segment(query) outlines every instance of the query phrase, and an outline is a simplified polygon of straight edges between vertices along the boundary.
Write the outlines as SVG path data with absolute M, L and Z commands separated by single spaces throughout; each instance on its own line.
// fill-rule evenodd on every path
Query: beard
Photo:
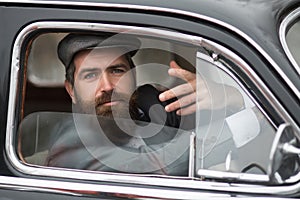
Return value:
M 128 123 L 127 119 L 138 120 L 139 116 L 137 100 L 137 92 L 134 92 L 131 96 L 126 94 L 111 91 L 102 94 L 101 97 L 97 98 L 93 101 L 85 101 L 79 97 L 75 90 L 74 92 L 77 103 L 73 105 L 73 108 L 76 113 L 96 115 L 103 134 L 105 134 L 110 141 L 117 145 L 122 145 L 126 144 L 130 140 L 131 136 L 135 129 L 136 123 Z M 114 105 L 108 106 L 103 104 L 113 101 L 118 101 L 118 103 Z M 122 126 L 120 128 L 117 122 L 121 123 Z
M 96 114 L 96 115 L 113 119 L 114 118 L 123 118 L 137 120 L 139 115 L 138 109 L 137 98 L 137 92 L 134 92 L 131 96 L 127 94 L 116 92 L 112 90 L 104 93 L 93 101 L 89 101 L 83 100 L 74 90 L 75 97 L 77 101 L 77 102 L 74 106 L 75 111 L 79 113 L 88 114 Z M 103 104 L 110 102 L 114 102 L 112 101 L 117 101 L 119 102 L 115 105 L 108 106 Z
M 126 94 L 114 92 L 113 91 L 101 94 L 101 97 L 97 98 L 93 101 L 85 101 L 78 96 L 74 90 L 76 96 L 77 104 L 73 105 L 76 113 L 89 114 L 96 114 L 98 117 L 98 122 L 101 127 L 103 135 L 104 133 L 110 141 L 117 145 L 122 145 L 126 144 L 130 140 L 131 136 L 135 129 L 136 124 L 126 123 L 128 122 L 121 119 L 128 119 L 137 120 L 139 115 L 137 103 L 137 92 L 133 92 L 132 96 Z M 103 104 L 112 101 L 119 101 L 116 105 L 107 106 Z M 124 128 L 119 127 L 116 121 L 122 122 Z

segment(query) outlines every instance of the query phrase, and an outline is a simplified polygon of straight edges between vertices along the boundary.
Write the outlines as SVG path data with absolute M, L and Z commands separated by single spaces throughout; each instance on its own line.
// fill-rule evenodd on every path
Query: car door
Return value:
M 1 48 L 7 56 L 3 56 L 3 77 L 10 77 L 10 82 L 3 82 L 7 87 L 2 92 L 3 99 L 8 99 L 2 108 L 4 115 L 5 127 L 1 127 L 3 146 L 5 152 L 0 161 L 7 164 L 2 169 L 2 178 L 3 197 L 21 199 L 26 195 L 36 198 L 58 198 L 63 199 L 84 198 L 113 199 L 117 198 L 148 199 L 179 199 L 216 198 L 229 199 L 233 196 L 240 197 L 271 196 L 291 196 L 296 192 L 287 186 L 273 186 L 279 183 L 271 179 L 270 169 L 271 165 L 270 154 L 274 148 L 274 139 L 278 132 L 282 131 L 283 124 L 297 125 L 293 118 L 279 102 L 278 96 L 270 84 L 281 85 L 279 79 L 273 77 L 272 64 L 253 44 L 227 26 L 197 15 L 181 14 L 175 9 L 171 10 L 155 7 L 89 3 L 74 4 L 60 2 L 55 3 L 29 4 L 8 3 L 1 6 L 2 23 L 6 25 Z M 86 130 L 78 134 L 79 139 L 67 138 L 66 145 L 81 142 L 85 150 L 84 158 L 97 158 L 93 163 L 98 162 L 109 166 L 109 170 L 76 167 L 71 165 L 59 166 L 48 165 L 49 154 L 57 142 L 64 141 L 60 136 L 58 126 L 61 122 L 71 118 L 77 131 L 82 128 L 82 123 L 89 123 L 97 118 L 96 114 L 86 118 L 77 118 L 72 101 L 64 87 L 65 75 L 64 67 L 57 57 L 57 44 L 69 33 L 94 34 L 113 33 L 115 37 L 131 36 L 136 37 L 142 42 L 133 60 L 135 65 L 136 83 L 137 88 L 149 84 L 159 92 L 184 84 L 193 89 L 196 111 L 190 115 L 180 117 L 180 122 L 174 127 L 165 121 L 157 110 L 143 112 L 151 119 L 144 126 L 140 126 L 141 133 L 151 138 L 149 145 L 153 151 L 147 151 L 143 154 L 136 150 L 127 151 L 114 145 L 108 152 L 112 160 L 98 158 L 103 149 L 89 148 L 89 142 L 95 142 L 94 137 L 87 137 Z M 188 73 L 193 75 L 195 85 L 186 82 L 186 76 L 169 76 L 170 61 L 174 61 Z M 210 97 L 205 107 L 201 107 L 203 91 Z M 70 154 L 63 158 L 68 159 L 75 163 L 83 158 L 75 159 Z M 160 138 L 166 132 L 174 135 Z M 153 158 L 161 165 L 153 165 Z M 3 23 L 10 18 L 12 23 Z M 132 124 L 131 120 L 124 125 Z M 95 129 L 89 125 L 89 130 Z M 11 176 L 5 176 L 8 172 Z

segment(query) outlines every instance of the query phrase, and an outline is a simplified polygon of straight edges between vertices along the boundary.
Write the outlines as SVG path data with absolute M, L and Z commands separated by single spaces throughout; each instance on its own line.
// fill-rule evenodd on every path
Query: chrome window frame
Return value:
M 284 120 L 296 126 L 295 123 L 261 79 L 255 73 L 248 64 L 235 54 L 229 50 L 213 42 L 197 36 L 193 36 L 166 30 L 161 30 L 152 28 L 136 27 L 131 26 L 78 22 L 66 22 L 48 21 L 46 22 L 36 22 L 28 25 L 18 35 L 13 48 L 11 72 L 11 81 L 9 95 L 9 105 L 8 109 L 5 147 L 8 158 L 14 168 L 20 172 L 25 174 L 60 178 L 70 178 L 79 180 L 104 181 L 119 183 L 128 183 L 144 185 L 161 186 L 196 189 L 204 189 L 222 191 L 243 192 L 259 194 L 266 194 L 266 192 L 272 194 L 291 193 L 295 192 L 294 186 L 276 187 L 271 187 L 259 185 L 253 190 L 254 185 L 242 184 L 222 183 L 199 181 L 195 178 L 162 176 L 151 176 L 127 174 L 121 174 L 102 172 L 94 172 L 81 170 L 61 169 L 38 166 L 26 165 L 20 161 L 16 153 L 16 149 L 14 145 L 15 136 L 14 132 L 18 124 L 15 124 L 15 110 L 18 97 L 17 90 L 19 82 L 18 81 L 20 65 L 21 48 L 27 36 L 35 31 L 46 29 L 64 29 L 77 30 L 104 31 L 121 32 L 128 31 L 133 34 L 144 35 L 171 39 L 195 45 L 213 49 L 216 54 L 222 54 L 229 58 L 240 66 L 242 71 L 250 77 L 253 82 L 262 92 Z M 46 185 L 50 183 L 45 181 Z
M 298 8 L 294 10 L 286 16 L 280 25 L 279 30 L 279 38 L 283 48 L 288 58 L 292 64 L 299 76 L 300 76 L 300 67 L 294 58 L 289 48 L 286 40 L 286 36 L 288 31 L 288 27 L 298 18 L 300 21 L 300 8 Z

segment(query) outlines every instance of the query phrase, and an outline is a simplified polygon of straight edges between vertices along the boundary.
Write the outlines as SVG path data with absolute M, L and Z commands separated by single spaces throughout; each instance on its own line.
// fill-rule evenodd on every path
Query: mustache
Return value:
M 115 101 L 122 101 L 129 103 L 130 99 L 130 95 L 125 94 L 116 92 L 114 91 L 110 91 L 103 93 L 101 96 L 95 99 L 95 105 L 98 106 L 102 106 L 100 105 L 104 104 L 108 102 Z

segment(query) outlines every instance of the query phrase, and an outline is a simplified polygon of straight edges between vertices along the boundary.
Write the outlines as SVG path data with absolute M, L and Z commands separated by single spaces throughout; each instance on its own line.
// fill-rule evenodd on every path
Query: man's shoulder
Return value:
M 74 140 L 75 126 L 74 121 L 72 116 L 66 116 L 65 118 L 61 120 L 53 127 L 51 131 L 52 133 L 50 139 L 50 143 L 53 145 L 59 141 L 61 143 L 68 143 L 68 141 L 73 140 Z M 72 113 L 69 114 L 72 115 Z

